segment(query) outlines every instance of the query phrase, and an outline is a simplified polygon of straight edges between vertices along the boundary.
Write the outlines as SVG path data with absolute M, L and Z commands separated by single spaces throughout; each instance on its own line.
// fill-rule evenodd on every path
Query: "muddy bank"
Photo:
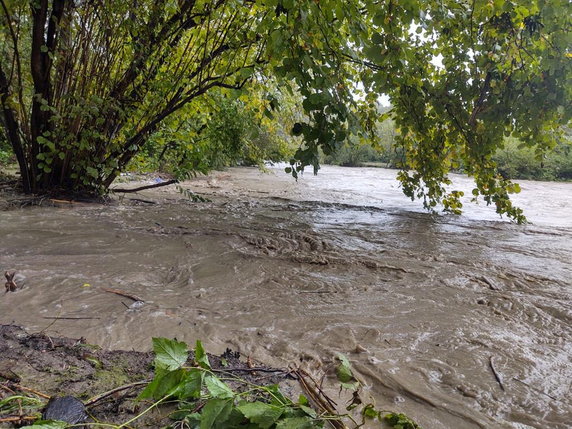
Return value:
M 330 366 L 337 352 L 347 353 L 366 385 L 365 392 L 382 408 L 406 412 L 426 428 L 568 428 L 572 415 L 569 393 L 572 389 L 572 265 L 571 184 L 523 183 L 520 203 L 528 206 L 532 225 L 518 226 L 499 219 L 491 208 L 469 205 L 464 217 L 430 215 L 403 198 L 391 173 L 380 169 L 325 168 L 317 177 L 306 177 L 297 183 L 282 173 L 264 176 L 252 169 L 234 169 L 183 185 L 211 199 L 208 203 L 192 203 L 171 189 L 147 191 L 137 196 L 126 196 L 115 206 L 76 204 L 55 209 L 38 207 L 0 213 L 0 269 L 15 269 L 23 278 L 23 289 L 0 297 L 0 323 L 18 323 L 38 332 L 52 323 L 52 317 L 85 318 L 59 320 L 45 331 L 50 335 L 85 336 L 88 342 L 111 348 L 148 350 L 151 336 L 174 336 L 190 344 L 200 338 L 208 349 L 220 354 L 228 347 L 280 367 L 296 362 L 318 372 Z M 143 305 L 106 291 L 108 287 L 141 297 Z M 459 184 L 470 196 L 470 184 L 460 177 Z
M 102 350 L 99 346 L 88 344 L 84 338 L 75 339 L 62 337 L 54 337 L 41 333 L 30 334 L 20 327 L 13 325 L 0 325 L 0 400 L 18 394 L 37 399 L 38 403 L 20 410 L 4 413 L 0 410 L 0 427 L 10 427 L 24 423 L 31 424 L 39 415 L 50 397 L 70 395 L 80 399 L 86 406 L 92 421 L 113 424 L 120 424 L 131 420 L 149 406 L 148 401 L 135 401 L 136 397 L 153 377 L 153 353 L 147 352 Z M 284 382 L 287 378 L 282 371 L 261 367 L 268 372 L 254 371 L 234 353 L 228 350 L 221 356 L 208 355 L 212 370 L 239 371 L 241 378 L 251 383 L 262 385 Z M 163 427 L 171 423 L 169 416 L 173 408 L 164 406 L 146 413 L 134 423 L 134 427 Z M 188 364 L 192 363 L 192 352 Z M 257 364 L 256 369 L 262 368 Z

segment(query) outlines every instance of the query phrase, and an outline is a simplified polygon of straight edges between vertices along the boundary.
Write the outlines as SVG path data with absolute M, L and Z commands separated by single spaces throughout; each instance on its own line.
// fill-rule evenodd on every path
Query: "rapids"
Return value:
M 315 176 L 307 174 L 297 182 L 277 167 L 264 174 L 253 168 L 237 168 L 189 181 L 183 185 L 212 200 L 194 204 L 169 187 L 124 196 L 115 205 L 77 204 L 59 207 L 36 207 L 0 212 L 0 270 L 17 270 L 24 288 L 0 296 L 0 323 L 19 323 L 32 332 L 47 329 L 47 333 L 86 338 L 89 342 L 116 349 L 149 349 L 151 336 L 177 337 L 191 345 L 200 338 L 210 352 L 219 353 L 228 347 L 272 365 L 302 364 L 314 371 L 329 370 L 337 352 L 346 353 L 364 384 L 363 400 L 374 399 L 378 408 L 405 412 L 426 428 L 571 428 L 572 415 L 572 184 L 521 181 L 522 193 L 513 198 L 533 223 L 521 227 L 498 217 L 491 207 L 466 203 L 464 216 L 429 214 L 402 195 L 391 169 L 325 167 Z M 142 298 L 146 303 L 136 306 L 130 299 L 102 290 L 110 287 Z M 471 181 L 454 175 L 455 187 L 471 195 Z

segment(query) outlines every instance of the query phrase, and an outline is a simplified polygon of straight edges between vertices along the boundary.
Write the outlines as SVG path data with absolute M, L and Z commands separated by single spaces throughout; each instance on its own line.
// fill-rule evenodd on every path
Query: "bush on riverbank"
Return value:
M 498 150 L 493 157 L 497 165 L 498 172 L 506 179 L 516 179 L 554 181 L 567 181 L 572 180 L 572 139 L 564 139 L 552 150 L 544 154 L 539 152 L 535 147 L 521 146 L 521 142 L 514 138 L 507 138 L 504 147 Z M 353 167 L 370 166 L 375 166 L 391 168 L 398 168 L 405 164 L 405 154 L 402 148 L 396 144 L 396 131 L 393 123 L 388 120 L 378 125 L 377 138 L 377 143 L 374 145 L 367 143 L 352 144 L 346 143 L 335 153 L 322 157 L 322 163 L 327 164 Z M 457 171 L 463 173 L 462 164 Z
M 538 154 L 534 148 L 526 147 L 519 147 L 520 143 L 515 139 L 507 139 L 505 146 L 497 152 L 493 158 L 497 164 L 499 173 L 505 178 L 514 179 L 543 180 L 553 181 L 558 180 L 572 180 L 572 145 L 568 142 L 562 142 L 552 151 L 546 154 Z

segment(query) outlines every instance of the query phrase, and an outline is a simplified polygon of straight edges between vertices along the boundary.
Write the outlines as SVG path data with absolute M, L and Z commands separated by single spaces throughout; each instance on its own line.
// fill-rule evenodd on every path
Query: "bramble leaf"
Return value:
M 230 387 L 223 382 L 218 378 L 212 375 L 207 375 L 205 379 L 205 384 L 208 390 L 213 397 L 218 398 L 226 399 L 233 398 L 235 394 Z
M 223 424 L 231 414 L 233 403 L 232 399 L 219 399 L 215 398 L 207 402 L 203 409 L 201 416 L 200 429 L 210 429 L 216 427 L 224 427 Z
M 261 429 L 268 429 L 278 420 L 284 411 L 283 407 L 275 406 L 258 401 L 251 403 L 247 403 L 237 406 L 238 410 L 242 412 L 250 421 L 259 425 Z
M 164 338 L 153 338 L 153 349 L 155 353 L 155 361 L 154 359 L 155 370 L 164 370 L 171 371 L 179 368 L 188 360 L 188 352 L 186 343 Z
M 198 365 L 205 369 L 211 369 L 210 363 L 208 359 L 208 356 L 205 351 L 201 341 L 197 339 L 195 349 L 195 355 L 194 359 Z

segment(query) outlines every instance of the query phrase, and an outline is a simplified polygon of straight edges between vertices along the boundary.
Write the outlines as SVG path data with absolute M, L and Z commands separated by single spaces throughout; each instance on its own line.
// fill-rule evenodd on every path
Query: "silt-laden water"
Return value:
M 114 206 L 82 205 L 30 208 L 0 212 L 0 270 L 13 269 L 26 279 L 22 290 L 0 296 L 0 323 L 18 323 L 36 332 L 49 326 L 47 333 L 81 337 L 108 348 L 149 349 L 151 336 L 176 337 L 191 344 L 200 338 L 211 352 L 222 352 L 227 346 L 273 365 L 301 364 L 314 371 L 330 371 L 336 352 L 345 353 L 365 384 L 363 400 L 374 399 L 378 408 L 405 412 L 426 428 L 571 428 L 572 417 L 572 184 L 521 182 L 523 193 L 515 198 L 534 224 L 519 226 L 499 218 L 490 207 L 467 205 L 465 216 L 431 215 L 403 196 L 391 170 L 324 167 L 316 177 L 308 175 L 296 182 L 278 168 L 265 175 L 254 169 L 233 169 L 189 182 L 183 185 L 212 199 L 206 203 L 192 203 L 168 187 L 129 196 Z M 139 297 L 146 301 L 142 306 L 102 288 L 113 288 Z M 454 178 L 455 185 L 470 195 L 471 181 L 460 176 Z M 52 317 L 83 318 L 53 321 Z M 155 201 L 151 205 L 131 198 Z

